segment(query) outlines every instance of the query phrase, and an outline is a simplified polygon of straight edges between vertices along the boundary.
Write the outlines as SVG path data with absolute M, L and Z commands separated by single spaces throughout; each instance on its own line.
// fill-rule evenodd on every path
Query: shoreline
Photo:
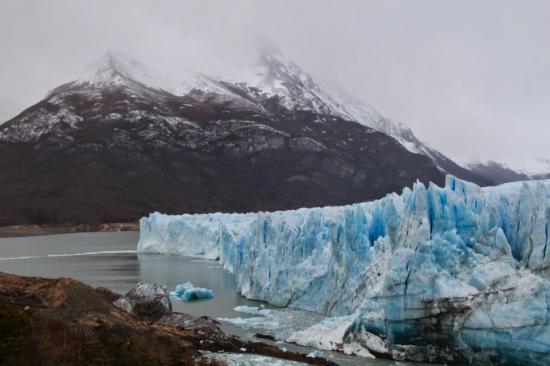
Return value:
M 131 231 L 139 231 L 139 222 L 123 222 L 121 223 L 87 224 L 50 226 L 34 225 L 18 225 L 0 226 L 0 238 L 8 238 L 32 236 L 52 235 L 72 233 L 95 232 L 108 232 Z
M 325 358 L 287 351 L 276 346 L 260 342 L 243 340 L 222 331 L 217 321 L 206 316 L 198 317 L 171 311 L 171 306 L 159 312 L 159 299 L 142 294 L 132 298 L 142 302 L 133 309 L 124 309 L 114 303 L 129 297 L 117 294 L 106 288 L 94 288 L 74 279 L 66 278 L 45 278 L 21 276 L 0 272 L 0 317 L 3 321 L 0 343 L 10 342 L 11 347 L 0 349 L 0 363 L 23 365 L 48 364 L 70 365 L 75 364 L 102 364 L 106 365 L 137 364 L 157 365 L 161 364 L 215 366 L 225 364 L 215 358 L 209 359 L 208 354 L 223 355 L 260 356 L 324 366 L 338 366 Z

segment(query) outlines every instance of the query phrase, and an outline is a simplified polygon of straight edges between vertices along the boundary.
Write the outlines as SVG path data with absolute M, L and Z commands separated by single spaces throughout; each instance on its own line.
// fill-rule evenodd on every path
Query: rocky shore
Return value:
M 222 332 L 216 321 L 206 317 L 194 318 L 185 314 L 173 313 L 166 291 L 160 284 L 140 284 L 122 297 L 105 288 L 93 288 L 70 278 L 48 279 L 12 275 L 0 272 L 0 364 L 5 365 L 218 365 L 224 362 L 211 355 L 224 353 L 265 356 L 317 365 L 335 365 L 327 360 L 284 351 L 274 346 L 258 342 L 244 341 Z

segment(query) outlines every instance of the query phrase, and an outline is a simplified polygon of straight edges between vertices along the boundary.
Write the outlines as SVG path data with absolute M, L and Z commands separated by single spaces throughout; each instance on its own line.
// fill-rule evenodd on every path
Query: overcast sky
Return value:
M 86 65 L 100 57 L 106 49 L 113 49 L 143 57 L 178 58 L 185 64 L 199 66 L 210 57 L 229 65 L 246 55 L 245 49 L 253 37 L 271 39 L 283 52 L 329 89 L 336 86 L 371 105 L 385 115 L 410 126 L 419 137 L 449 156 L 460 161 L 476 158 L 512 161 L 550 158 L 550 1 L 491 1 L 389 0 L 305 1 L 288 0 L 254 1 L 177 1 L 1 0 L 0 5 L 0 118 L 7 118 L 40 99 L 53 87 L 78 77 Z

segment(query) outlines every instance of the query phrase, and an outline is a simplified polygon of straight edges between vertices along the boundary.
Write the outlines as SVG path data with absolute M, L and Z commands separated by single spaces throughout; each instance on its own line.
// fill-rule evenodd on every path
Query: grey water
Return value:
M 234 311 L 235 306 L 267 306 L 280 314 L 287 322 L 280 327 L 259 323 L 245 328 L 223 322 L 223 330 L 242 338 L 255 340 L 254 335 L 258 333 L 276 334 L 280 332 L 305 328 L 320 320 L 322 315 L 295 310 L 273 308 L 266 304 L 246 299 L 238 294 L 235 278 L 214 261 L 188 257 L 147 254 L 137 254 L 136 248 L 139 237 L 138 232 L 109 232 L 105 233 L 84 233 L 8 238 L 0 238 L 0 272 L 22 275 L 52 278 L 61 277 L 71 277 L 95 287 L 105 287 L 122 295 L 138 282 L 160 282 L 166 285 L 169 290 L 174 290 L 177 284 L 189 281 L 195 285 L 213 290 L 215 297 L 209 300 L 192 302 L 173 301 L 173 310 L 197 316 L 206 315 L 213 318 L 247 318 L 249 315 Z M 344 366 L 351 365 L 404 365 L 407 363 L 349 356 L 336 352 L 322 351 L 323 355 Z M 309 353 L 314 349 L 278 342 L 278 346 L 293 351 Z
M 138 282 L 160 282 L 166 285 L 169 290 L 174 290 L 177 284 L 190 281 L 196 286 L 205 287 L 213 290 L 216 296 L 209 301 L 187 302 L 173 301 L 175 310 L 197 316 L 204 315 L 215 317 L 232 317 L 240 315 L 232 309 L 239 305 L 257 306 L 256 302 L 249 301 L 238 294 L 235 280 L 231 274 L 221 268 L 216 262 L 196 258 L 146 254 L 137 254 L 136 249 L 139 236 L 138 232 L 108 232 L 104 233 L 85 233 L 9 238 L 0 238 L 0 271 L 14 274 L 54 278 L 59 277 L 71 277 L 95 287 L 105 287 L 123 295 Z

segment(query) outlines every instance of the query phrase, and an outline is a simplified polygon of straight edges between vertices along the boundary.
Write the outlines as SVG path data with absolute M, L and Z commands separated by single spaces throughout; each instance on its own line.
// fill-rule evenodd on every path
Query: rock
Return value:
M 138 283 L 135 287 L 128 291 L 126 295 L 113 302 L 114 306 L 136 316 L 155 321 L 159 319 L 164 315 L 171 314 L 172 310 L 172 305 L 166 287 L 162 284 L 158 283 L 146 284 Z
M 292 138 L 289 144 L 290 148 L 298 150 L 319 152 L 327 149 L 327 146 L 316 140 L 308 137 L 300 137 L 296 138 Z
M 177 313 L 171 313 L 173 314 L 166 315 L 160 318 L 156 323 L 160 325 L 167 325 L 180 328 L 197 332 L 200 334 L 208 334 L 210 338 L 216 338 L 225 337 L 225 335 L 219 327 L 219 323 L 217 321 L 206 316 L 194 317 L 187 314 Z
M 204 352 L 242 353 L 245 348 L 247 354 L 275 357 L 280 359 L 320 365 L 335 366 L 332 362 L 322 359 L 310 359 L 304 354 L 283 352 L 273 345 L 241 340 L 225 334 L 220 330 L 216 321 L 206 317 L 195 318 L 185 314 L 173 313 L 154 323 L 142 321 L 133 316 L 123 316 L 114 308 L 113 299 L 118 296 L 106 289 L 95 289 L 78 281 L 65 278 L 49 279 L 11 275 L 0 272 L 0 365 L 32 366 L 37 365 L 136 365 L 140 364 L 155 365 L 214 365 L 203 358 Z M 139 284 L 116 304 L 135 311 L 139 304 L 153 304 L 158 310 L 169 303 L 162 284 Z

